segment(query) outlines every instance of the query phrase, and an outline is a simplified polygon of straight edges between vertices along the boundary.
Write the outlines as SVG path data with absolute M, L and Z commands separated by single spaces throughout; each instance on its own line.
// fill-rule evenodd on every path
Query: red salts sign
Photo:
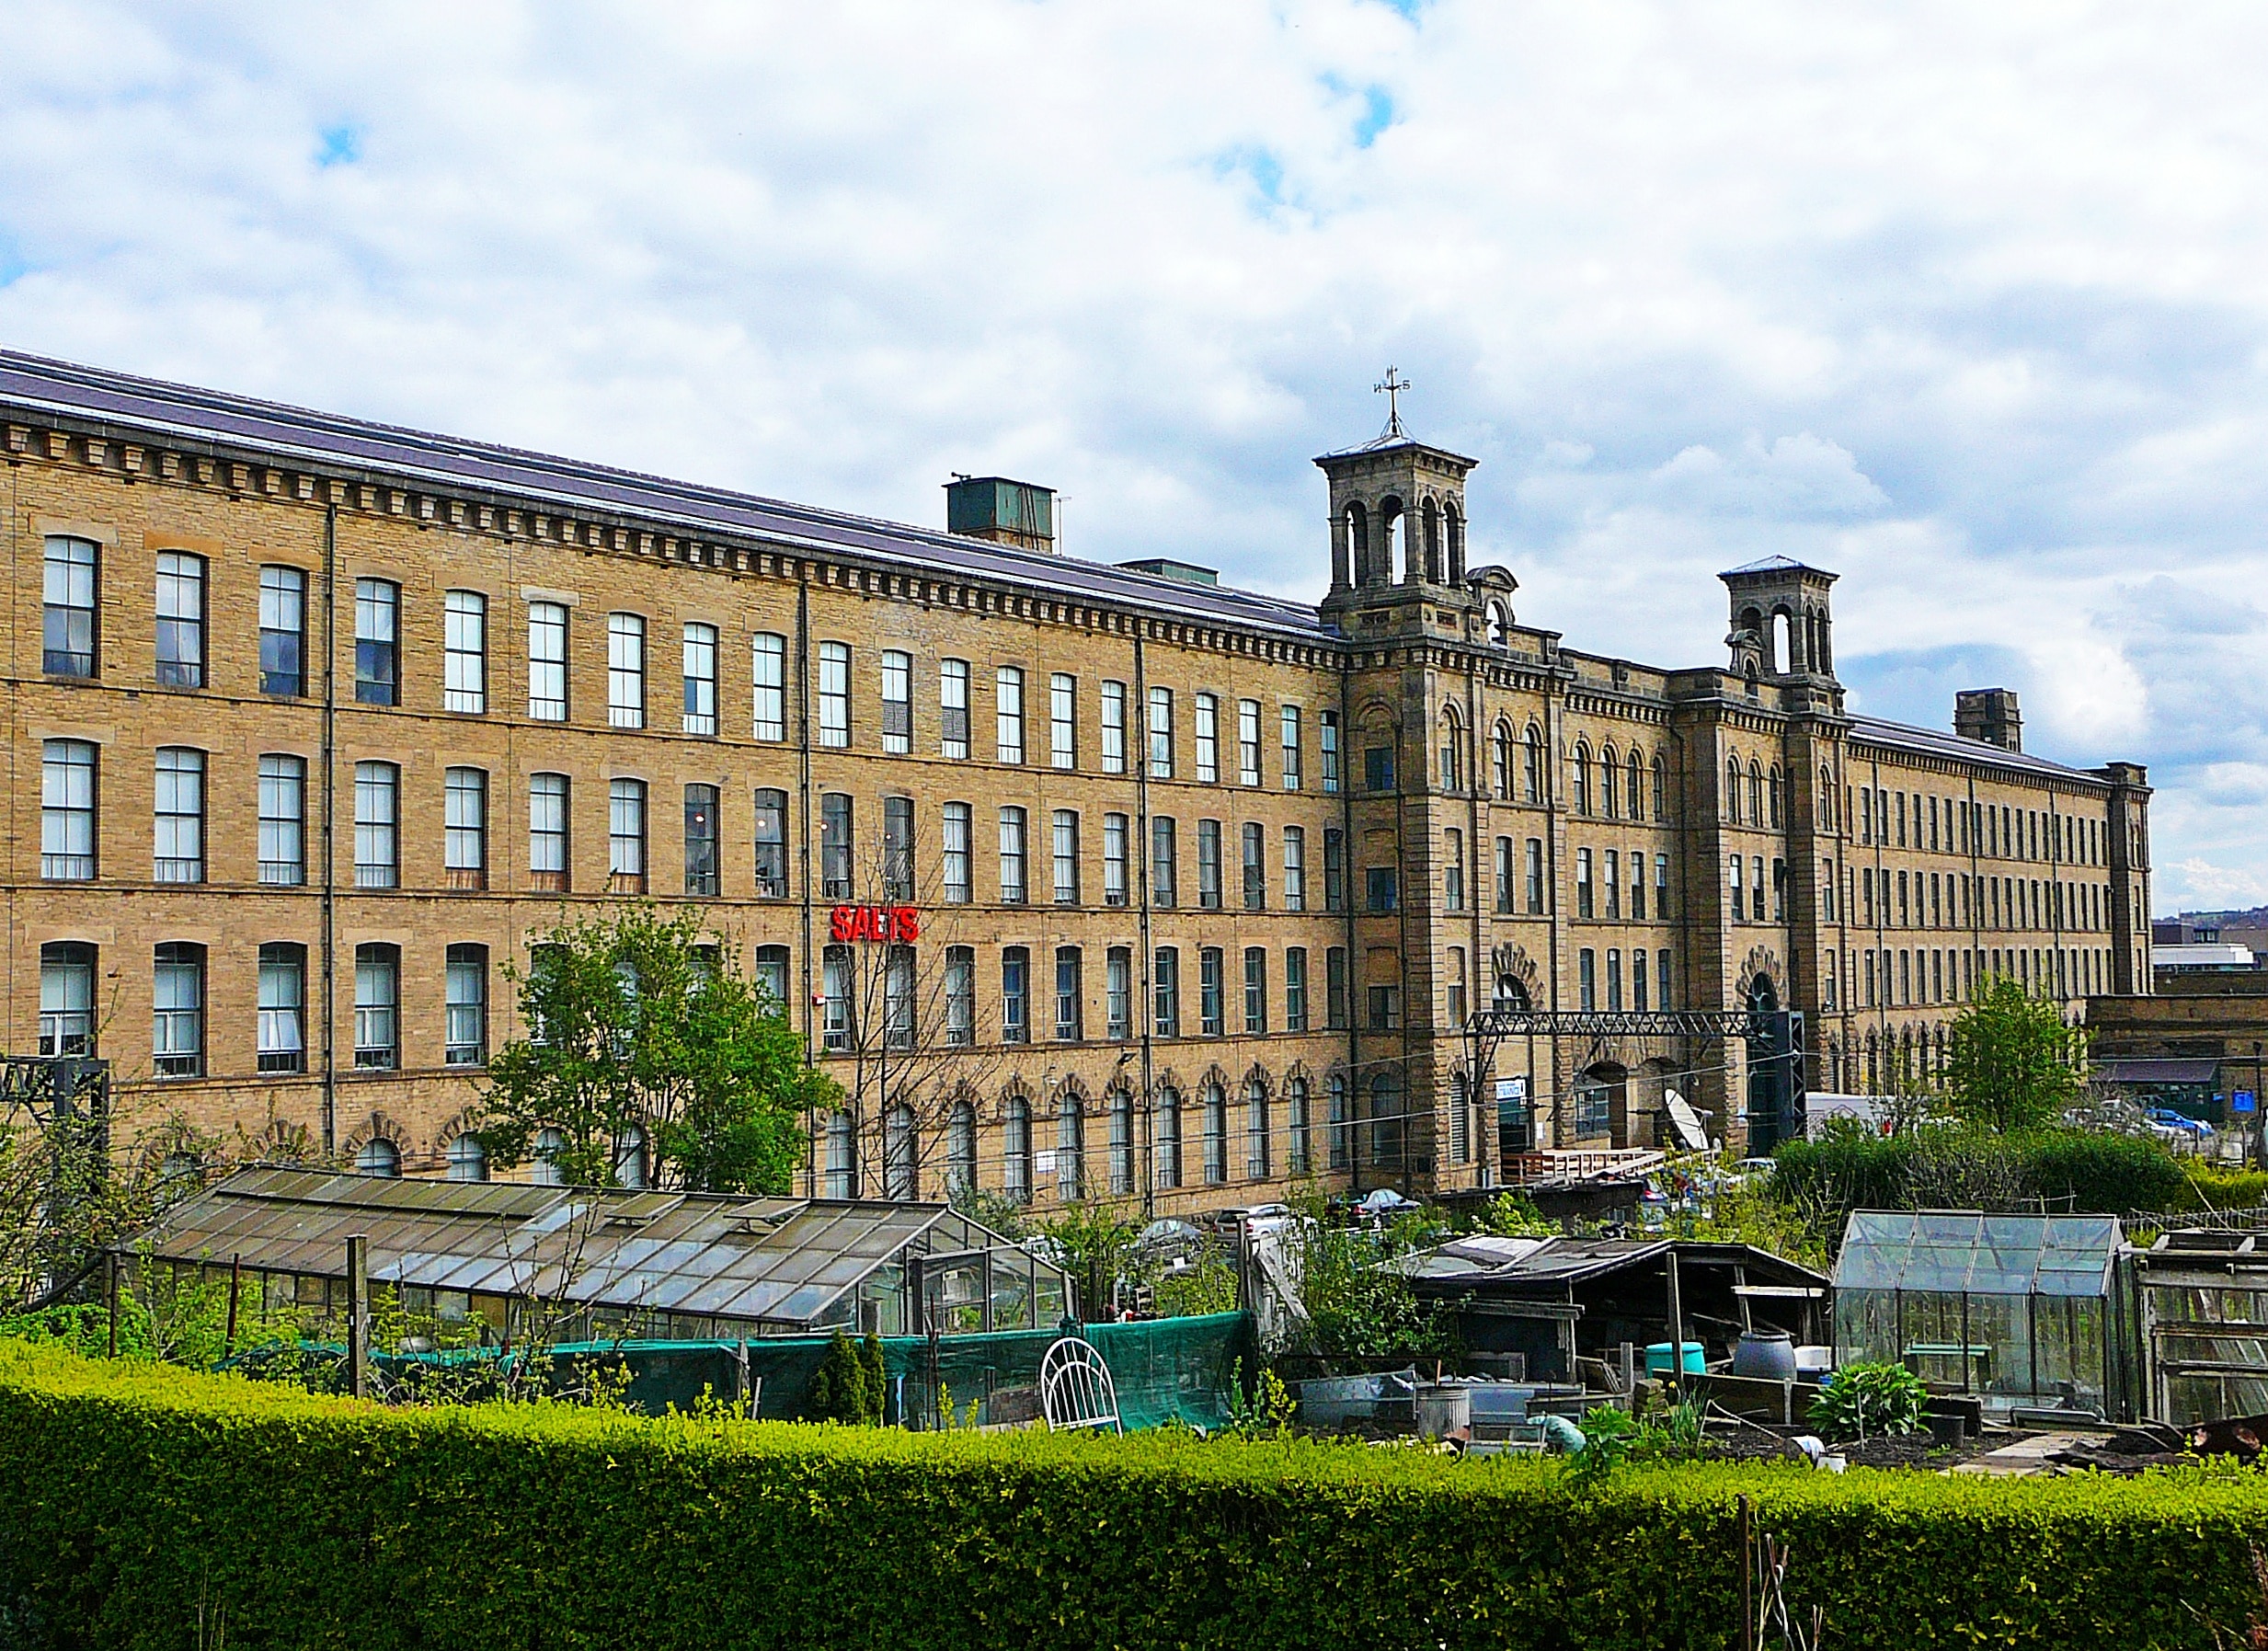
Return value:
M 829 936 L 833 943 L 873 942 L 910 944 L 919 939 L 920 919 L 919 908 L 909 906 L 838 905 L 830 910 Z

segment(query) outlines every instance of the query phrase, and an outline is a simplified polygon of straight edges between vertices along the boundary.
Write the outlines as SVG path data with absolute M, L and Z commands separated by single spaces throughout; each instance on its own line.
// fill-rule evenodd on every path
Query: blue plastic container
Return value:
M 1671 1343 L 1649 1344 L 1645 1349 L 1645 1373 L 1648 1378 L 1670 1374 L 1672 1368 Z M 1686 1340 L 1683 1344 L 1683 1373 L 1706 1374 L 1706 1366 L 1702 1343 Z

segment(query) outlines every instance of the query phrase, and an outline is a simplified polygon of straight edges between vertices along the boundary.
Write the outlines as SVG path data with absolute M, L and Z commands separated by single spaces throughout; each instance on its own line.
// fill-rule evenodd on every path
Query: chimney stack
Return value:
M 2017 692 L 2003 688 L 1989 688 L 1957 692 L 1953 728 L 1956 734 L 2014 752 L 2022 752 L 2022 719 Z

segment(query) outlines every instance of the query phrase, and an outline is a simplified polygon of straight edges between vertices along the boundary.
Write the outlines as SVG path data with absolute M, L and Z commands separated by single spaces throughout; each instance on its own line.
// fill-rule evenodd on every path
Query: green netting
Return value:
M 1233 1313 L 1086 1325 L 1082 1332 L 1110 1366 L 1124 1426 L 1130 1430 L 1154 1427 L 1174 1418 L 1210 1431 L 1228 1421 L 1240 1359 L 1248 1372 L 1257 1368 L 1251 1316 Z M 629 1370 L 628 1402 L 647 1414 L 692 1409 L 705 1391 L 727 1402 L 755 1393 L 758 1416 L 769 1419 L 803 1419 L 810 1383 L 832 1338 L 796 1337 L 730 1342 L 609 1342 L 556 1346 L 549 1355 L 565 1380 L 580 1360 Z M 888 1392 L 886 1422 L 925 1429 L 940 1426 L 940 1397 L 949 1393 L 956 1422 L 967 1426 L 972 1403 L 978 1426 L 1013 1426 L 1040 1417 L 1038 1374 L 1042 1356 L 1061 1332 L 1051 1330 L 944 1336 L 883 1338 Z M 380 1356 L 373 1360 L 389 1378 L 415 1381 L 418 1369 L 492 1359 L 492 1351 Z

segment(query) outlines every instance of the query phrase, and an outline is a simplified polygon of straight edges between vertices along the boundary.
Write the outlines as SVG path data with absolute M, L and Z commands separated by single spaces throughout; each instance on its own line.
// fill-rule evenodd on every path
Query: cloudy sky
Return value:
M 2073 762 L 2146 761 L 2156 783 L 2159 910 L 2268 900 L 2268 713 L 2262 451 L 2268 435 L 2268 13 L 2256 6 L 1515 4 L 1515 0 L 723 5 L 63 6 L 0 2 L 0 345 L 937 525 L 949 471 L 1005 471 L 1062 490 L 1068 549 L 1100 559 L 1163 552 L 1218 566 L 1234 582 L 1314 597 L 1326 574 L 1317 453 L 1374 435 L 1389 362 L 1416 383 L 1404 409 L 1417 434 L 1473 455 L 1472 554 L 1518 573 L 1522 616 L 1585 647 L 1670 664 L 1714 661 L 1725 625 L 1716 569 L 1779 551 L 1839 570 L 1838 658 L 1857 708 L 1942 727 L 1960 686 L 2020 688 L 2029 748 Z

